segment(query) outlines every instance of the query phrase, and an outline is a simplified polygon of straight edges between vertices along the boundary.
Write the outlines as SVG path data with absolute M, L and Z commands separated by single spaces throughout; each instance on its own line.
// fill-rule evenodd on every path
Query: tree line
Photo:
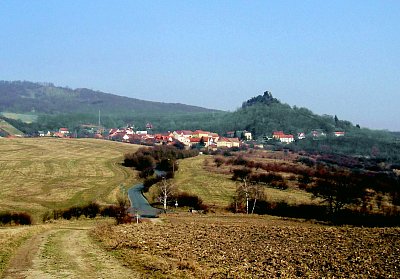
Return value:
M 357 169 L 348 168 L 332 164 L 320 163 L 306 157 L 298 157 L 297 164 L 276 164 L 257 162 L 238 154 L 231 158 L 215 157 L 214 162 L 217 167 L 223 164 L 237 166 L 231 169 L 233 180 L 240 182 L 235 195 L 229 209 L 236 212 L 241 212 L 264 214 L 280 214 L 306 218 L 323 219 L 338 222 L 355 222 L 396 224 L 400 224 L 400 177 L 390 169 L 381 170 Z M 265 198 L 262 187 L 268 186 L 284 190 L 289 187 L 280 172 L 292 174 L 291 178 L 297 181 L 297 188 L 309 192 L 315 197 L 323 201 L 321 205 L 289 205 L 284 202 L 276 203 L 268 202 Z M 321 208 L 318 212 L 315 207 Z

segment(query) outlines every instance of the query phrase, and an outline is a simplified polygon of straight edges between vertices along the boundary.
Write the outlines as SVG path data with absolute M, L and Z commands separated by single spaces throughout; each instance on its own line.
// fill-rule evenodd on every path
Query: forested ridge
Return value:
M 146 101 L 134 98 L 130 98 L 102 92 L 84 88 L 74 89 L 56 86 L 51 83 L 36 83 L 25 81 L 0 81 L 0 111 L 6 111 L 20 113 L 55 114 L 86 113 L 92 114 L 93 113 L 97 114 L 99 110 L 107 114 L 117 114 L 154 111 L 166 113 L 175 112 L 204 112 L 215 111 L 209 109 L 181 104 L 175 103 L 166 103 Z
M 291 144 L 290 148 L 297 150 L 315 151 L 328 153 L 349 154 L 361 156 L 370 156 L 400 161 L 400 148 L 399 133 L 366 129 L 345 120 L 340 119 L 340 115 L 318 115 L 306 108 L 288 105 L 281 102 L 268 91 L 243 102 L 241 107 L 233 112 L 225 112 L 178 104 L 169 104 L 150 102 L 84 89 L 73 89 L 59 87 L 49 84 L 26 82 L 10 82 L 0 81 L 0 111 L 34 114 L 38 119 L 32 123 L 26 123 L 17 119 L 1 118 L 26 134 L 34 135 L 39 130 L 57 130 L 61 127 L 66 127 L 80 135 L 82 124 L 99 124 L 99 110 L 101 110 L 101 125 L 106 128 L 122 128 L 128 125 L 133 126 L 138 130 L 146 129 L 146 123 L 152 123 L 154 133 L 186 129 L 191 130 L 201 129 L 216 132 L 223 136 L 229 131 L 250 131 L 255 139 L 262 142 L 271 137 L 273 131 L 282 131 L 287 134 L 292 134 L 296 137 L 298 133 L 306 134 L 306 139 Z M 327 136 L 317 139 L 311 136 L 311 131 L 322 131 Z M 337 138 L 333 136 L 333 131 L 342 131 L 346 133 L 345 137 Z

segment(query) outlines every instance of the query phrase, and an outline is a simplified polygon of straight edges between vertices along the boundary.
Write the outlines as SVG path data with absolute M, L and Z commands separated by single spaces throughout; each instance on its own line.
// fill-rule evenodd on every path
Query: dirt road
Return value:
M 2 278 L 12 279 L 21 278 L 77 278 L 81 279 L 90 278 L 140 278 L 139 274 L 135 274 L 132 270 L 122 265 L 123 264 L 103 250 L 89 237 L 89 231 L 92 227 L 63 227 L 53 228 L 34 236 L 28 240 L 20 247 L 11 260 L 9 265 L 3 274 Z

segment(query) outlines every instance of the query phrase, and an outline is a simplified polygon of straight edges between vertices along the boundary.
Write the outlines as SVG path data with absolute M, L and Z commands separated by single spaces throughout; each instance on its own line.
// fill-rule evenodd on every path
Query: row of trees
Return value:
M 312 159 L 302 156 L 297 162 L 306 166 L 296 166 L 288 164 L 285 168 L 283 163 L 277 170 L 287 173 L 292 173 L 291 180 L 297 181 L 298 188 L 306 190 L 322 201 L 326 209 L 326 215 L 318 213 L 309 206 L 304 206 L 298 209 L 309 217 L 315 212 L 314 218 L 328 218 L 332 220 L 341 216 L 342 219 L 351 216 L 365 216 L 369 217 L 384 216 L 381 218 L 392 218 L 400 214 L 400 178 L 390 169 L 384 169 L 378 168 L 378 171 L 367 169 L 352 169 L 337 165 L 321 164 Z M 214 160 L 216 165 L 229 164 L 241 167 L 231 169 L 232 179 L 239 182 L 236 194 L 230 207 L 235 212 L 243 211 L 249 213 L 283 212 L 292 216 L 296 215 L 295 210 L 291 210 L 288 205 L 271 205 L 265 200 L 263 187 L 266 185 L 285 190 L 288 186 L 282 175 L 270 171 L 268 164 L 257 163 L 240 155 L 226 159 L 218 156 Z M 266 205 L 264 209 L 260 208 L 257 203 Z
M 173 176 L 174 172 L 178 170 L 179 166 L 176 160 L 192 157 L 198 155 L 198 150 L 180 150 L 173 146 L 161 145 L 163 146 L 148 147 L 144 147 L 139 149 L 134 153 L 128 153 L 124 155 L 124 166 L 134 168 L 140 172 L 139 176 L 142 178 L 146 178 L 154 174 L 155 169 L 166 172 Z

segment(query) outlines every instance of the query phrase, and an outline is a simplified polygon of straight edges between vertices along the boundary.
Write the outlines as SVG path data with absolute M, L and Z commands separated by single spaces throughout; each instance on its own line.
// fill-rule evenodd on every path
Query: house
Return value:
M 193 132 L 189 130 L 177 130 L 173 132 L 174 139 L 175 139 L 182 143 L 186 146 L 190 146 L 190 139 L 192 136 Z
M 290 135 L 284 135 L 279 138 L 279 140 L 283 143 L 289 144 L 290 143 L 294 141 L 294 136 L 289 134 Z
M 127 134 L 123 135 L 122 139 L 124 140 L 122 141 L 128 142 L 133 138 L 132 135 L 133 134 L 129 134 L 125 133 Z
M 181 136 L 177 136 L 175 137 L 174 138 L 174 139 L 180 142 L 186 146 L 190 146 L 190 138 L 188 138 Z
M 335 131 L 334 134 L 334 136 L 339 137 L 341 137 L 345 135 L 345 132 L 343 131 Z
M 315 129 L 317 130 L 312 130 L 311 132 L 311 136 L 315 139 L 322 137 L 325 137 L 326 135 L 326 134 L 323 130 L 319 129 Z
M 299 132 L 297 135 L 297 139 L 300 140 L 307 138 L 306 137 L 304 132 Z
M 148 131 L 146 130 L 144 131 L 136 131 L 136 134 L 139 135 L 147 135 L 148 133 Z
M 216 133 L 212 133 L 209 135 L 213 142 L 217 142 L 219 139 L 220 138 L 218 134 Z
M 240 142 L 238 138 L 234 138 L 220 137 L 216 144 L 218 148 L 225 148 L 240 147 Z
M 192 147 L 196 146 L 200 143 L 201 139 L 202 138 L 195 137 L 197 138 L 190 138 L 189 141 L 189 146 Z
M 126 135 L 126 131 L 123 129 L 111 129 L 109 132 L 108 139 L 118 141 L 122 141 L 124 136 Z
M 61 128 L 59 129 L 59 133 L 60 133 L 64 135 L 68 135 L 69 134 L 69 130 L 66 128 Z
M 66 137 L 66 134 L 59 132 L 54 132 L 53 135 L 53 137 L 63 138 Z
M 280 141 L 280 142 L 288 144 L 294 141 L 294 136 L 290 134 L 284 134 L 284 132 L 282 131 L 274 131 L 273 134 L 272 138 Z
M 245 140 L 247 141 L 251 141 L 252 139 L 252 133 L 247 131 L 243 131 L 242 133 Z
M 38 132 L 39 137 L 43 137 L 47 134 L 43 131 L 38 131 Z
M 192 137 L 193 133 L 192 131 L 188 130 L 177 130 L 173 132 L 174 136 L 176 137 L 180 136 L 181 137 L 189 138 Z
M 154 136 L 154 139 L 156 139 L 156 141 L 163 142 L 172 142 L 174 138 L 173 134 L 169 132 L 166 133 L 159 134 L 155 134 Z
M 195 138 L 208 137 L 210 134 L 210 132 L 201 130 L 197 130 L 193 132 L 192 137 Z

